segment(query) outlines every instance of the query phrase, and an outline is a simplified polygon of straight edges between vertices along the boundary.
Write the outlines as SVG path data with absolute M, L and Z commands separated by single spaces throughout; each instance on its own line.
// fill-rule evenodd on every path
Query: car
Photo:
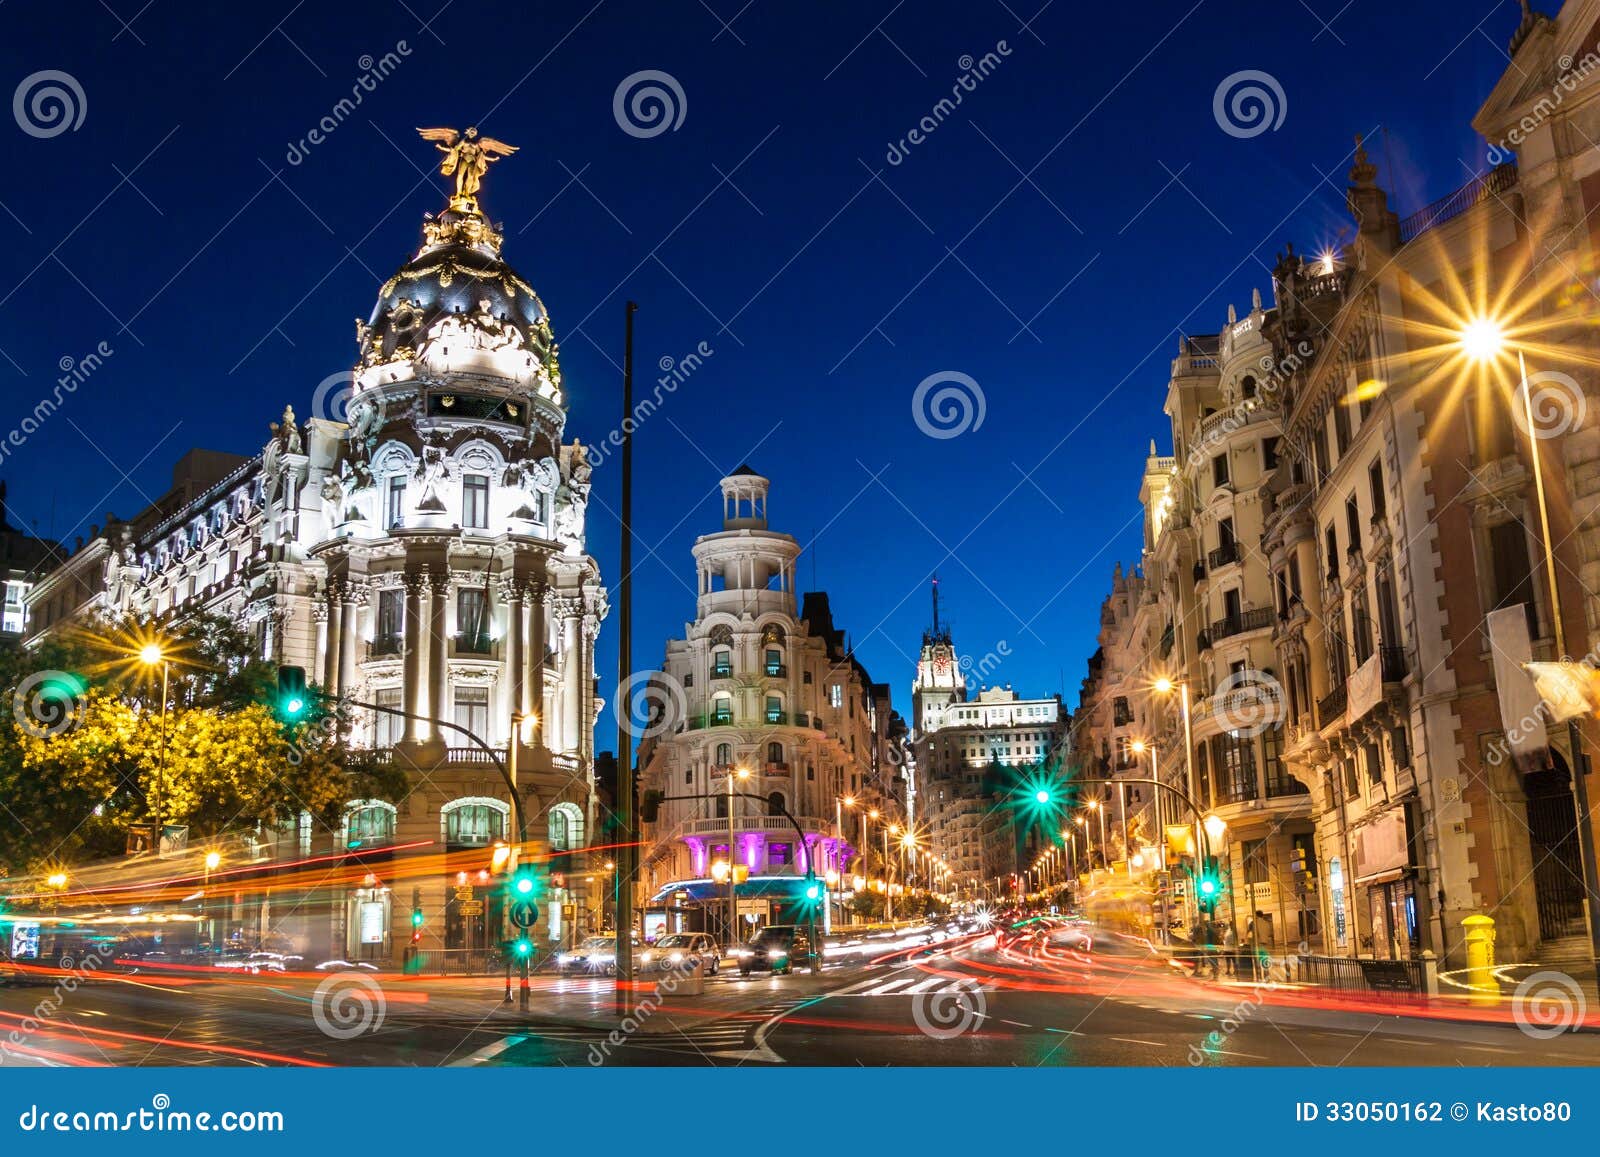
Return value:
M 736 950 L 740 975 L 747 976 L 755 970 L 768 970 L 774 973 L 792 973 L 797 963 L 808 967 L 815 961 L 820 963 L 822 951 L 820 942 L 814 944 L 807 928 L 801 925 L 771 925 L 762 929 L 746 944 Z
M 589 936 L 573 949 L 558 954 L 556 958 L 556 969 L 563 973 L 598 973 L 613 974 L 615 970 L 615 960 L 616 938 L 615 934 Z M 639 956 L 641 945 L 636 933 L 633 940 L 635 960 Z
M 637 958 L 641 972 L 667 971 L 683 966 L 697 956 L 703 962 L 705 975 L 716 975 L 720 969 L 721 951 L 712 937 L 705 933 L 690 933 L 667 934 L 639 953 Z

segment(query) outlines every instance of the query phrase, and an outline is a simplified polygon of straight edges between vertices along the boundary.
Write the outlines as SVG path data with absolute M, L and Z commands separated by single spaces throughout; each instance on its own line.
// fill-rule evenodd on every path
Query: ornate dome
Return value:
M 464 213 L 451 208 L 425 224 L 426 242 L 416 256 L 384 284 L 368 323 L 361 330 L 363 365 L 381 364 L 414 355 L 449 315 L 483 332 L 491 348 L 528 348 L 543 362 L 552 344 L 547 312 L 534 289 L 500 257 L 500 236 L 478 213 Z

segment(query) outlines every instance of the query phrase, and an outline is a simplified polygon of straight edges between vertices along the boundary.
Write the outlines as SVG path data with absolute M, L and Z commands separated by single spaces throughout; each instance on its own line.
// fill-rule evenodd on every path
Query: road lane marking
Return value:
M 510 1048 L 520 1044 L 529 1039 L 524 1035 L 512 1035 L 492 1043 L 459 1060 L 451 1062 L 449 1067 L 470 1067 L 486 1063 Z

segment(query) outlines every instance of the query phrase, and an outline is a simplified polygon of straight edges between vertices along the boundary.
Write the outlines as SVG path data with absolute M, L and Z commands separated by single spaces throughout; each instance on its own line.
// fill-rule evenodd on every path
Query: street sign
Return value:
M 472 886 L 468 885 L 457 885 L 454 891 L 456 901 L 469 901 L 474 899 L 474 890 Z
M 539 910 L 536 903 L 526 900 L 517 900 L 510 907 L 510 917 L 513 924 L 522 929 L 526 929 L 536 924 L 539 917 Z
M 476 900 L 459 901 L 458 908 L 458 914 L 462 916 L 479 916 L 483 914 L 484 908 L 484 901 Z

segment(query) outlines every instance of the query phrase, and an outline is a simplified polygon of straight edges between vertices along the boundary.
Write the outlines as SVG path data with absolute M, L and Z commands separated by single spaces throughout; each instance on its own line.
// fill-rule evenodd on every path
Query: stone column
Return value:
M 405 578 L 404 641 L 403 668 L 404 694 L 404 710 L 414 716 L 422 712 L 421 691 L 422 687 L 421 668 L 423 633 L 422 629 L 423 599 L 428 584 L 425 576 L 409 572 Z M 405 734 L 413 741 L 420 741 L 422 724 L 416 718 L 406 719 Z
M 560 695 L 561 705 L 561 724 L 560 749 L 563 753 L 577 755 L 580 748 L 582 698 L 582 681 L 585 673 L 582 658 L 582 607 L 580 598 L 566 597 L 559 600 L 557 610 L 561 618 L 562 640 Z
M 429 712 L 435 720 L 445 719 L 446 656 L 450 645 L 446 631 L 446 600 L 450 587 L 448 571 L 439 570 L 430 575 L 429 622 L 428 632 L 429 642 Z M 435 736 L 450 745 L 451 739 L 444 736 L 443 729 L 435 728 Z M 460 746 L 465 740 L 456 737 L 453 745 Z
M 340 623 L 336 693 L 342 696 L 348 694 L 354 683 L 356 649 L 358 641 L 357 628 L 357 607 L 360 594 L 355 584 L 347 581 L 343 584 L 341 594 Z
M 543 578 L 533 578 L 526 586 L 528 619 L 527 624 L 527 643 L 524 653 L 524 689 L 526 708 L 539 714 L 539 723 L 536 733 L 537 745 L 548 747 L 546 711 L 544 700 L 544 660 L 547 648 L 547 633 L 546 610 L 547 584 Z
M 329 582 L 326 601 L 323 606 L 322 625 L 323 641 L 321 682 L 325 691 L 332 691 L 336 688 L 338 671 L 338 649 L 340 633 L 341 606 L 336 582 Z
M 506 647 L 503 669 L 506 685 L 509 690 L 508 701 L 511 714 L 526 714 L 526 672 L 524 624 L 524 584 L 512 579 L 501 583 L 500 593 L 507 606 Z

